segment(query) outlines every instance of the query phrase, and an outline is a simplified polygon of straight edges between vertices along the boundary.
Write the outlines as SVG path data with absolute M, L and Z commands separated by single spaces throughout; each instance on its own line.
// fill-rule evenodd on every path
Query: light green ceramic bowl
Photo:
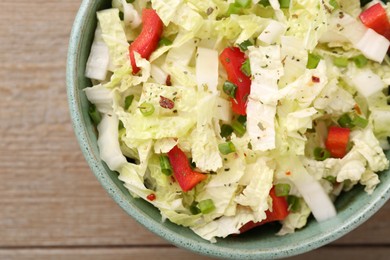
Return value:
M 133 198 L 118 179 L 116 173 L 109 170 L 99 157 L 96 135 L 91 121 L 88 115 L 88 102 L 82 89 L 91 86 L 91 82 L 84 75 L 85 66 L 93 37 L 96 24 L 96 11 L 109 7 L 111 0 L 83 0 L 77 15 L 71 35 L 68 55 L 67 72 L 67 88 L 70 111 L 74 129 L 84 156 L 96 177 L 114 200 L 131 216 L 151 231 L 177 246 L 208 256 L 232 259 L 273 259 L 286 257 L 304 253 L 322 246 L 339 238 L 357 227 L 373 215 L 390 198 L 390 176 L 388 172 L 381 174 L 381 183 L 372 195 L 368 196 L 361 188 L 357 188 L 348 193 L 342 195 L 336 202 L 338 213 L 337 217 L 321 223 L 311 219 L 305 228 L 293 234 L 280 237 L 274 235 L 279 230 L 277 226 L 265 226 L 262 230 L 251 231 L 239 236 L 222 239 L 216 243 L 212 244 L 196 236 L 190 229 L 175 225 L 167 221 L 163 223 L 159 211 L 143 200 Z

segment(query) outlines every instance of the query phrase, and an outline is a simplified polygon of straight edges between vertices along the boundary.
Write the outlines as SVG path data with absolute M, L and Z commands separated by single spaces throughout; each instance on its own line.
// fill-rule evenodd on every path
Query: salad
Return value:
M 367 194 L 371 194 L 380 181 L 377 174 L 390 167 L 384 151 L 389 148 L 390 124 L 390 107 L 388 103 L 388 87 L 390 83 L 390 60 L 388 55 L 390 43 L 390 5 L 375 0 L 363 5 L 357 0 L 164 0 L 142 1 L 114 0 L 111 8 L 97 12 L 98 24 L 86 67 L 86 76 L 92 80 L 93 86 L 84 90 L 91 104 L 89 112 L 97 127 L 100 157 L 112 171 L 118 172 L 119 178 L 134 197 L 143 199 L 154 205 L 161 213 L 162 219 L 187 227 L 201 237 L 212 242 L 233 234 L 238 234 L 269 222 L 280 222 L 281 228 L 277 235 L 285 235 L 304 227 L 310 214 L 318 221 L 324 221 L 337 215 L 334 202 L 341 192 L 346 192 L 356 185 L 363 185 Z

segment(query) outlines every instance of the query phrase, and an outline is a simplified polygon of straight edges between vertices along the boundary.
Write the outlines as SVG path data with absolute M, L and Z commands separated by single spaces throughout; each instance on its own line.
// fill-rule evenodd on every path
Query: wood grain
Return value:
M 176 248 L 138 224 L 113 202 L 94 177 L 83 158 L 73 132 L 67 106 L 65 79 L 66 58 L 68 39 L 73 21 L 81 0 L 37 0 L 33 1 L 21 0 L 2 0 L 0 4 L 0 147 L 0 259 L 139 259 L 210 259 Z M 358 259 L 385 259 L 390 252 L 390 203 L 388 203 L 374 217 L 351 233 L 328 246 L 303 255 L 298 259 L 328 259 L 332 257 L 352 257 Z
M 153 248 L 145 247 L 143 248 L 140 247 L 136 248 L 97 248 L 59 249 L 30 249 L 6 250 L 0 250 L 0 258 L 7 260 L 47 260 L 51 259 L 60 260 L 66 260 L 70 259 L 75 260 L 79 259 L 82 260 L 98 260 L 113 259 L 117 260 L 140 259 L 146 259 L 144 260 L 152 259 L 156 260 L 160 259 L 181 260 L 185 259 L 190 260 L 210 260 L 215 259 L 195 254 L 190 254 L 184 250 L 172 247 L 165 247 Z
M 98 260 L 113 259 L 118 260 L 139 259 L 150 260 L 148 259 L 159 260 L 165 259 L 176 260 L 180 260 L 184 259 L 191 260 L 208 260 L 217 259 L 195 254 L 190 254 L 184 250 L 172 247 L 162 247 L 156 248 L 140 247 L 138 248 L 103 248 L 51 249 L 28 249 L 6 250 L 0 250 L 0 258 L 4 260 L 61 260 Z M 318 260 L 341 259 L 353 259 L 376 260 L 387 260 L 390 253 L 390 247 L 365 247 L 353 248 L 353 250 L 349 247 L 326 247 L 304 255 L 304 257 L 298 256 L 287 258 L 285 260 L 292 260 L 313 259 Z

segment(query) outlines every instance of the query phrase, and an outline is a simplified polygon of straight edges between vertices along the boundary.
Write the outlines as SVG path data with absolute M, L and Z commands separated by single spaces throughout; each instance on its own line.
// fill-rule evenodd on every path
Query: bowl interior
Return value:
M 311 218 L 306 227 L 294 234 L 281 237 L 274 236 L 280 226 L 271 224 L 263 227 L 259 230 L 253 230 L 239 236 L 233 236 L 220 240 L 216 243 L 212 244 L 200 238 L 189 229 L 173 224 L 168 221 L 162 222 L 161 217 L 158 210 L 148 203 L 140 199 L 134 199 L 118 179 L 117 173 L 110 171 L 100 159 L 98 149 L 95 129 L 88 115 L 88 101 L 83 91 L 84 88 L 91 86 L 91 81 L 84 76 L 85 63 L 88 57 L 96 25 L 96 11 L 109 7 L 111 2 L 106 0 L 84 0 L 81 5 L 74 24 L 69 45 L 67 74 L 68 98 L 74 129 L 84 155 L 93 172 L 102 185 L 118 204 L 130 215 L 143 225 L 153 232 L 169 241 L 173 244 L 193 251 L 198 253 L 216 257 L 238 259 L 267 259 L 280 258 L 299 254 L 319 247 L 337 239 L 360 225 L 376 212 L 390 198 L 390 176 L 387 172 L 380 174 L 381 183 L 371 196 L 367 195 L 361 187 L 357 187 L 339 197 L 336 202 L 338 214 L 336 218 L 320 223 Z

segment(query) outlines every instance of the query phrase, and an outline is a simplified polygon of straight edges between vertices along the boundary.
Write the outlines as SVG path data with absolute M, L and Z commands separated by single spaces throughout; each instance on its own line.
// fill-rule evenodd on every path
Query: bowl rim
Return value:
M 82 152 L 91 170 L 105 190 L 122 209 L 135 220 L 152 232 L 176 246 L 187 249 L 193 252 L 211 257 L 238 259 L 274 259 L 292 256 L 308 252 L 336 240 L 357 227 L 367 220 L 381 208 L 390 197 L 390 183 L 385 187 L 378 186 L 379 190 L 377 195 L 356 214 L 350 219 L 339 225 L 326 230 L 319 235 L 309 240 L 301 241 L 298 247 L 294 244 L 283 248 L 276 248 L 269 250 L 244 249 L 240 250 L 233 248 L 220 247 L 217 243 L 210 243 L 206 240 L 202 241 L 195 240 L 182 236 L 163 225 L 158 225 L 144 212 L 129 203 L 122 192 L 107 174 L 102 162 L 92 151 L 91 141 L 86 129 L 81 106 L 79 102 L 80 97 L 78 90 L 78 71 L 77 64 L 80 57 L 79 49 L 83 39 L 82 34 L 86 23 L 94 14 L 90 13 L 95 0 L 83 0 L 77 13 L 73 24 L 68 47 L 66 74 L 67 93 L 69 110 L 73 128 Z

